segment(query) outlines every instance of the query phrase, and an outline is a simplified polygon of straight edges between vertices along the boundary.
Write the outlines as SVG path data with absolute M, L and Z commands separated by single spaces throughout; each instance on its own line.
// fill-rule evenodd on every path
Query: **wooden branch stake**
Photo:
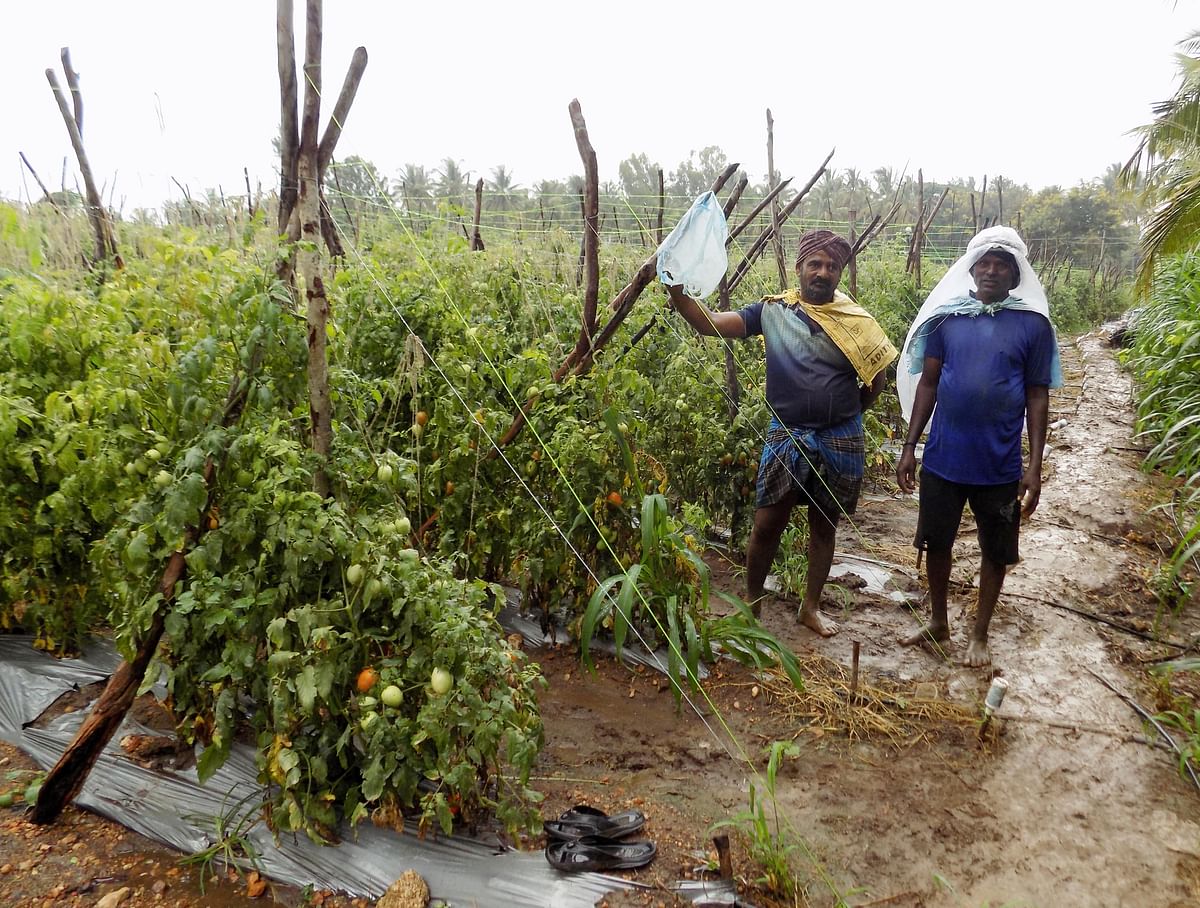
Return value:
M 722 834 L 714 837 L 713 842 L 718 854 L 719 872 L 720 878 L 728 880 L 733 878 L 730 844 L 728 835 Z
M 83 129 L 83 104 L 78 72 L 73 69 L 70 59 L 70 52 L 68 47 L 62 47 L 60 51 L 60 57 L 68 87 L 71 92 L 74 120 L 81 137 Z
M 730 230 L 726 243 L 727 249 L 732 243 L 774 199 L 778 197 L 791 182 L 791 178 L 776 185 L 742 221 L 734 228 Z
M 723 207 L 723 215 L 727 220 L 732 214 L 741 197 L 748 185 L 748 176 L 743 174 L 733 190 L 728 197 Z
M 56 211 L 65 216 L 65 212 L 63 210 L 53 198 L 35 170 L 22 151 L 19 151 L 19 155 L 24 165 L 28 170 L 43 193 L 45 198 Z
M 368 55 L 365 47 L 359 46 L 354 52 L 338 98 L 319 145 L 318 154 L 318 169 L 323 185 L 324 175 L 334 152 L 355 97 L 368 61 Z
M 852 703 L 857 702 L 858 696 L 859 671 L 860 651 L 860 641 L 856 640 L 852 642 L 852 669 L 850 699 Z
M 598 325 L 596 314 L 598 301 L 599 273 L 598 253 L 599 247 L 598 217 L 599 213 L 598 169 L 596 155 L 588 135 L 586 123 L 577 99 L 573 99 L 568 106 L 577 146 L 584 168 L 584 187 L 583 210 L 584 234 L 583 250 L 585 274 L 583 307 L 580 333 L 575 352 L 577 358 L 581 358 L 591 345 L 592 337 Z
M 114 229 L 110 218 L 102 203 L 83 144 L 79 123 L 82 119 L 81 100 L 74 111 L 68 106 L 66 98 L 53 69 L 46 69 L 45 74 L 52 89 L 70 137 L 84 183 L 89 219 L 94 231 L 96 260 L 103 261 L 111 257 L 117 268 L 123 268 L 124 264 L 117 247 Z M 63 47 L 62 56 L 69 64 L 69 50 Z M 75 87 L 77 96 L 78 84 L 76 80 Z
M 323 0 L 306 0 L 305 59 L 303 69 L 305 81 L 297 163 L 298 193 L 297 206 L 301 238 L 307 241 L 297 253 L 298 270 L 304 281 L 308 350 L 308 383 L 312 449 L 320 461 L 313 474 L 313 490 L 325 499 L 332 495 L 332 485 L 325 465 L 332 449 L 332 411 L 328 381 L 327 330 L 329 306 L 322 275 L 320 258 L 321 210 L 318 128 L 322 79 L 321 67 L 322 45 Z
M 660 246 L 664 239 L 663 227 L 665 202 L 665 186 L 663 170 L 659 167 L 658 174 L 659 193 L 656 232 L 656 241 Z
M 788 288 L 788 272 L 785 259 L 780 227 L 780 207 L 777 198 L 771 202 L 772 243 L 775 255 L 779 277 L 779 288 L 781 292 Z M 766 111 L 767 129 L 768 185 L 772 189 L 779 179 L 774 166 L 773 137 L 773 118 L 769 107 Z
M 278 228 L 281 233 L 287 231 L 298 191 L 297 174 L 297 159 L 299 138 L 297 85 L 294 47 L 293 0 L 277 0 L 277 64 L 281 101 L 280 133 L 281 179 L 278 218 Z
M 484 181 L 481 177 L 477 182 L 475 188 L 475 206 L 474 213 L 473 230 L 471 238 L 471 251 L 484 251 L 485 246 L 481 236 L 480 227 Z
M 851 297 L 857 298 L 857 256 L 854 250 L 856 242 L 856 228 L 857 210 L 852 208 L 849 212 L 848 233 L 848 239 L 851 249 L 851 253 L 848 263 L 848 288 Z

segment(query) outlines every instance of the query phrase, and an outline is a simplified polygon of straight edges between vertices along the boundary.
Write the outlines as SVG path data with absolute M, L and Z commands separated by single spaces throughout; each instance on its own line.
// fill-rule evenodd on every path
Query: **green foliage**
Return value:
M 217 863 L 227 867 L 260 869 L 260 855 L 250 836 L 250 831 L 261 821 L 263 804 L 256 802 L 257 793 L 253 793 L 231 803 L 228 795 L 222 800 L 221 811 L 213 817 L 189 815 L 185 818 L 198 823 L 210 823 L 212 830 L 212 844 L 198 852 L 179 858 L 179 864 L 197 867 L 201 894 L 205 894 L 205 887 Z
M 1146 463 L 1184 479 L 1184 487 L 1174 506 L 1174 516 L 1183 537 L 1171 555 L 1172 575 L 1164 580 L 1173 587 L 1184 565 L 1200 552 L 1200 254 L 1192 253 L 1161 261 L 1155 276 L 1148 304 L 1139 314 L 1136 324 L 1136 341 L 1126 360 L 1134 373 L 1137 390 L 1137 428 L 1152 444 Z
M 695 540 L 683 533 L 661 492 L 644 494 L 633 455 L 612 409 L 604 415 L 613 435 L 617 438 L 634 490 L 642 496 L 639 521 L 640 553 L 638 560 L 598 584 L 580 621 L 580 649 L 585 666 L 594 670 L 589 649 L 599 626 L 611 627 L 618 658 L 631 628 L 651 647 L 664 636 L 668 652 L 668 674 L 678 709 L 684 694 L 678 678 L 683 672 L 693 690 L 698 689 L 699 662 L 714 662 L 717 647 L 744 663 L 761 669 L 778 662 L 798 690 L 804 688 L 798 665 L 790 650 L 757 624 L 748 606 L 736 598 L 719 594 L 735 608 L 734 614 L 717 618 L 710 613 L 710 570 L 695 549 Z
M 1195 249 L 1200 230 L 1200 32 L 1194 32 L 1180 43 L 1181 52 L 1175 55 L 1181 77 L 1179 86 L 1171 97 L 1155 106 L 1155 121 L 1137 129 L 1143 138 L 1137 152 L 1121 173 L 1128 186 L 1144 177 L 1140 199 L 1145 209 L 1153 212 L 1139 242 L 1142 260 L 1138 270 L 1139 284 L 1143 291 L 1149 291 L 1160 258 Z
M 795 898 L 801 888 L 792 861 L 793 853 L 806 847 L 781 826 L 776 795 L 776 777 L 780 764 L 785 757 L 799 756 L 799 747 L 792 742 L 776 741 L 770 746 L 764 793 L 760 795 L 754 783 L 750 783 L 748 808 L 732 818 L 714 824 L 713 830 L 730 827 L 739 829 L 748 841 L 750 856 L 763 873 L 755 882 L 766 887 L 771 893 L 787 899 Z

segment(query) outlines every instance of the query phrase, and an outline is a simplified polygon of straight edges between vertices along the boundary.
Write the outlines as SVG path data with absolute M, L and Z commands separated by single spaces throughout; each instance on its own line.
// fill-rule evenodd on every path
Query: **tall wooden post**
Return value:
M 772 240 L 780 281 L 780 291 L 786 290 L 788 286 L 788 275 L 780 226 L 780 207 L 777 196 L 771 205 L 772 229 Z M 774 167 L 773 140 L 773 118 L 769 107 L 766 111 L 767 128 L 768 189 L 773 189 L 778 181 L 778 175 Z
M 475 187 L 475 203 L 473 229 L 471 240 L 471 251 L 484 251 L 485 247 L 481 236 L 480 227 L 484 182 L 483 178 L 479 178 Z
M 665 200 L 665 186 L 663 170 L 659 167 L 658 172 L 658 179 L 659 189 L 657 219 L 656 228 L 656 241 L 660 246 L 663 241 L 664 237 L 663 231 Z
M 857 255 L 852 251 L 848 264 L 848 274 L 849 292 L 852 298 L 857 298 Z M 852 250 L 854 249 L 856 238 L 856 223 L 857 209 L 849 209 L 848 241 Z

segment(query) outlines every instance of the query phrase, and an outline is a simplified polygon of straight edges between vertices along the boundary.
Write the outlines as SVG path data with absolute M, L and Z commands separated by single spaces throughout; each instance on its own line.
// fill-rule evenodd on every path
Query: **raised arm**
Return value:
M 714 312 L 702 303 L 686 295 L 680 286 L 667 286 L 670 303 L 698 333 L 704 336 L 718 336 L 728 338 L 745 338 L 745 324 L 741 316 L 734 312 Z
M 942 368 L 942 359 L 926 356 L 923 361 L 922 373 L 917 385 L 908 431 L 896 469 L 897 482 L 902 492 L 911 493 L 915 488 L 915 449 L 936 404 L 938 385 Z

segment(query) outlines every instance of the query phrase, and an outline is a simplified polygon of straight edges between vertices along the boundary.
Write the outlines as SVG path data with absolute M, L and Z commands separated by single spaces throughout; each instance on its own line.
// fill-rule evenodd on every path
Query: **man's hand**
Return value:
M 916 488 L 915 475 L 916 469 L 915 446 L 906 444 L 902 449 L 901 455 L 896 468 L 896 478 L 901 491 L 910 495 Z
M 1021 504 L 1021 514 L 1024 519 L 1030 517 L 1036 509 L 1039 503 L 1041 486 L 1040 468 L 1036 470 L 1030 469 L 1025 472 L 1019 484 L 1018 496 Z

